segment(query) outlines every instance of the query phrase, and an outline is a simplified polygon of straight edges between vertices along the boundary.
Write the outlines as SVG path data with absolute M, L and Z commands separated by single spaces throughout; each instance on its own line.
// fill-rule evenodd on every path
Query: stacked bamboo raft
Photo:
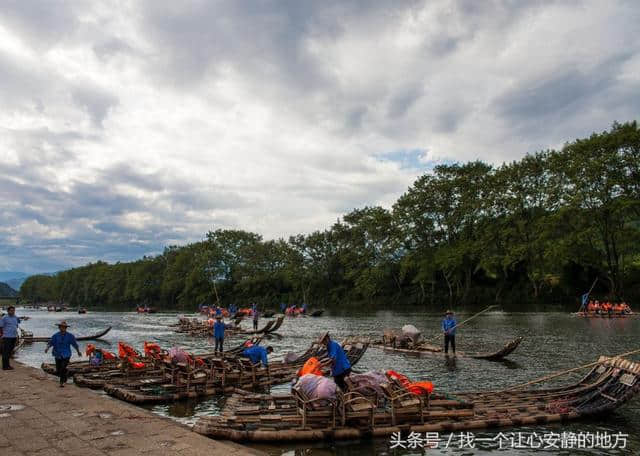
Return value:
M 445 394 L 414 395 L 392 380 L 381 386 L 382 394 L 364 390 L 351 389 L 351 384 L 346 393 L 338 392 L 335 399 L 311 399 L 296 391 L 287 395 L 267 395 L 237 391 L 227 402 L 220 416 L 201 417 L 194 427 L 195 431 L 212 437 L 240 441 L 342 440 L 387 436 L 398 432 L 403 434 L 452 431 L 533 425 L 573 420 L 608 412 L 626 403 L 640 390 L 640 364 L 620 358 L 601 357 L 593 368 L 580 382 L 558 388 L 518 391 L 510 390 Z
M 439 356 L 445 356 L 441 347 L 436 346 L 423 342 L 414 342 L 409 339 L 405 339 L 401 342 L 395 337 L 390 337 L 386 334 L 382 340 L 373 342 L 371 346 L 376 348 L 380 348 L 386 351 L 391 352 L 414 355 Z M 462 357 L 495 361 L 501 361 L 514 351 L 520 344 L 523 339 L 521 336 L 511 341 L 495 352 L 472 352 L 456 351 L 456 357 Z
M 189 318 L 181 317 L 176 325 L 173 325 L 175 332 L 188 334 L 192 336 L 208 336 L 212 334 L 213 329 L 206 320 L 204 320 L 197 318 Z M 235 320 L 234 326 L 225 329 L 225 334 L 230 335 L 240 334 L 245 335 L 268 334 L 273 333 L 281 327 L 284 321 L 284 316 L 280 315 L 274 320 L 270 320 L 262 328 L 255 330 L 250 330 L 244 329 L 239 326 L 240 319 Z
M 231 392 L 237 387 L 259 389 L 290 381 L 294 378 L 299 370 L 309 358 L 314 357 L 325 360 L 327 355 L 325 346 L 315 342 L 311 347 L 292 362 L 277 360 L 269 363 L 267 367 L 252 363 L 249 359 L 241 357 L 234 359 L 204 359 L 204 365 L 197 367 L 182 365 L 164 365 L 160 383 L 146 377 L 145 382 L 106 383 L 103 388 L 108 394 L 131 403 L 150 403 L 167 402 Z M 357 338 L 348 338 L 343 343 L 343 347 L 352 365 L 356 365 L 368 348 L 369 341 Z

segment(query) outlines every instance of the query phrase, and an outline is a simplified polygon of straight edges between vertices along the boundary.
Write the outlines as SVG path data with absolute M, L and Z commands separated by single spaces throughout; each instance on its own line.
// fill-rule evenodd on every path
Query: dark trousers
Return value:
M 66 383 L 68 378 L 67 366 L 69 362 L 70 358 L 55 358 L 56 368 L 56 374 L 60 380 L 60 384 Z
M 221 352 L 223 352 L 223 346 L 224 338 L 215 338 L 215 347 L 214 351 L 217 352 L 219 348 L 220 353 Z
M 2 338 L 2 368 L 7 370 L 10 366 L 10 360 L 14 349 L 16 344 L 17 338 Z
M 345 377 L 349 376 L 351 372 L 351 369 L 349 368 L 342 373 L 333 377 L 336 384 L 342 391 L 346 391 L 347 387 L 345 381 Z
M 253 329 L 256 330 L 258 329 L 258 320 L 253 320 Z
M 448 352 L 449 344 L 451 343 L 452 350 L 455 355 L 456 350 L 455 343 L 455 335 L 449 334 L 445 334 L 445 340 L 444 338 L 445 348 L 445 354 L 449 353 Z

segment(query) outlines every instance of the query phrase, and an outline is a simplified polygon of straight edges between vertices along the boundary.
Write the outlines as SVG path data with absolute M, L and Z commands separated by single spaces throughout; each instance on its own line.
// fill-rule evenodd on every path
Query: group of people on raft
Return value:
M 617 303 L 613 303 L 606 301 L 601 303 L 597 300 L 590 300 L 586 307 L 586 312 L 594 314 L 617 314 L 622 315 L 627 314 L 631 314 L 631 310 L 629 305 L 625 302 Z

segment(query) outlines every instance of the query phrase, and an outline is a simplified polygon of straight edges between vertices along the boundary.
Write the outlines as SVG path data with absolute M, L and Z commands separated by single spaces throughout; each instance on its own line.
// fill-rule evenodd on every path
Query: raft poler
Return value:
M 455 357 L 456 352 L 455 343 L 455 337 L 457 322 L 453 316 L 453 312 L 451 310 L 447 310 L 445 319 L 443 319 L 442 324 L 442 328 L 444 335 L 445 355 L 449 354 L 448 353 L 449 344 L 451 343 L 452 350 Z
M 343 380 L 351 374 L 351 364 L 342 346 L 336 342 L 330 339 L 328 331 L 320 340 L 320 342 L 325 344 L 327 349 L 327 354 L 329 358 L 325 364 L 331 366 L 331 374 L 336 384 L 341 390 L 346 391 L 346 382 Z
M 221 354 L 223 351 L 223 346 L 225 329 L 225 325 L 222 319 L 222 315 L 217 315 L 215 323 L 213 325 L 213 333 L 215 340 L 215 347 L 214 352 L 218 352 L 218 348 Z

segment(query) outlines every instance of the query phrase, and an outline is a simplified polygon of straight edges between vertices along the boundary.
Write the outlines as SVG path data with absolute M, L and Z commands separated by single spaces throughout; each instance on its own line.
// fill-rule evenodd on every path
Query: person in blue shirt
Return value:
M 67 381 L 67 368 L 71 355 L 71 345 L 75 348 L 79 357 L 83 357 L 80 351 L 74 335 L 66 331 L 68 327 L 66 321 L 61 321 L 58 325 L 59 331 L 53 335 L 49 341 L 45 350 L 46 354 L 50 348 L 53 347 L 53 356 L 55 357 L 56 367 L 56 374 L 60 380 L 60 387 L 63 387 Z
M 4 315 L 0 320 L 0 337 L 2 340 L 2 370 L 13 370 L 13 367 L 9 363 L 15 347 L 18 335 L 18 328 L 21 321 L 15 314 L 15 307 L 10 305 L 7 309 L 7 315 Z
M 221 354 L 223 351 L 223 346 L 225 329 L 225 325 L 220 314 L 216 316 L 216 321 L 213 326 L 215 342 L 215 348 L 214 352 L 220 351 Z
M 269 346 L 265 348 L 257 345 L 255 345 L 246 349 L 242 352 L 242 356 L 250 359 L 253 364 L 261 362 L 263 366 L 268 367 L 268 362 L 267 355 L 273 352 L 273 347 Z
M 449 344 L 451 344 L 452 349 L 454 356 L 456 352 L 455 343 L 455 337 L 457 322 L 453 316 L 453 312 L 451 310 L 447 310 L 445 319 L 443 319 L 442 324 L 442 329 L 444 334 L 445 356 L 448 352 Z
M 340 344 L 330 339 L 328 331 L 321 339 L 321 343 L 325 343 L 327 350 L 327 355 L 329 359 L 325 365 L 331 365 L 331 374 L 337 386 L 339 386 L 344 391 L 346 391 L 345 377 L 349 376 L 351 372 L 351 364 L 344 350 Z

